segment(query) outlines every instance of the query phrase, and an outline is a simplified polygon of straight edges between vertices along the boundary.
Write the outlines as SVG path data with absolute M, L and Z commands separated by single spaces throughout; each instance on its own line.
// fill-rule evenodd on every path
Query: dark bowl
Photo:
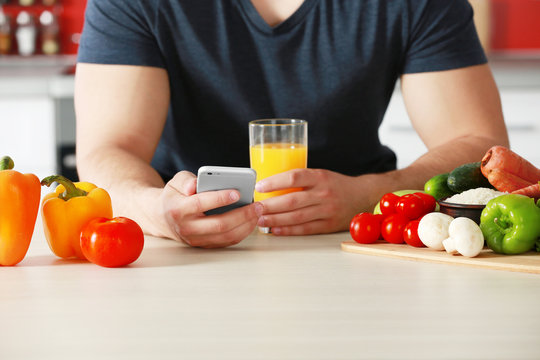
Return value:
M 446 202 L 445 203 L 444 199 L 438 201 L 440 212 L 451 216 L 455 218 L 460 217 L 466 217 L 474 221 L 478 224 L 480 224 L 481 211 L 485 208 L 485 205 L 458 204 Z

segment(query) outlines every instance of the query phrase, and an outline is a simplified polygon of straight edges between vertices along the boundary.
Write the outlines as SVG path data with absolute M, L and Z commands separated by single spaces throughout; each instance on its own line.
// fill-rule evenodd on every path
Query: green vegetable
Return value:
M 455 194 L 448 186 L 447 182 L 449 173 L 439 174 L 434 176 L 426 182 L 424 186 L 424 190 L 427 194 L 432 195 L 435 199 L 439 200 L 451 196 Z
M 489 248 L 498 253 L 505 254 L 519 254 L 532 250 L 540 234 L 540 209 L 535 204 L 534 199 L 528 197 L 523 195 L 513 194 L 507 194 L 495 198 L 489 201 L 481 214 L 480 227 Z
M 456 168 L 449 173 L 447 181 L 447 184 L 450 189 L 451 190 L 457 193 L 460 193 L 467 190 L 481 187 L 488 188 L 492 188 L 492 186 L 487 179 L 481 172 L 481 162 L 475 162 L 462 165 Z

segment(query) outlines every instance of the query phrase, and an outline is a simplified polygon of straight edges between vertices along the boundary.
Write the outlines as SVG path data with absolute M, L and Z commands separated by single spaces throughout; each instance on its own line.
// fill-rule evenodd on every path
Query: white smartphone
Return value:
M 197 180 L 197 193 L 227 189 L 237 189 L 240 193 L 240 198 L 236 203 L 210 210 L 204 213 L 208 215 L 219 214 L 252 203 L 256 179 L 256 171 L 250 168 L 238 167 L 210 166 L 203 166 L 198 169 Z

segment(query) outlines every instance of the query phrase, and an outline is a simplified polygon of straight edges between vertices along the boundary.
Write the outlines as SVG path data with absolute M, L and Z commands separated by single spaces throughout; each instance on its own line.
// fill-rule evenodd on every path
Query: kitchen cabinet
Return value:
M 0 98 L 0 122 L 2 129 L 2 139 L 0 143 L 0 156 L 8 155 L 13 158 L 17 170 L 24 173 L 33 172 L 40 178 L 54 173 L 56 160 L 55 147 L 55 135 L 54 104 L 52 100 L 45 96 L 30 96 L 26 97 Z
M 41 178 L 56 173 L 61 173 L 66 176 L 71 176 L 71 172 L 65 171 L 63 164 L 63 157 L 67 158 L 74 169 L 73 159 L 75 136 L 75 117 L 73 107 L 73 91 L 74 83 L 72 75 L 65 75 L 66 70 L 74 65 L 74 57 L 38 57 L 32 58 L 14 57 L 0 58 L 0 124 L 2 128 L 2 139 L 0 143 L 0 156 L 9 155 L 15 160 L 16 169 L 22 172 L 33 172 Z

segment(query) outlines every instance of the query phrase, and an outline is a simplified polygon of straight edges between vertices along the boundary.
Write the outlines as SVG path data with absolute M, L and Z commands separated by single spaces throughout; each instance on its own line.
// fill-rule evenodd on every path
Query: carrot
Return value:
M 535 199 L 536 200 L 540 199 L 540 182 L 537 183 L 512 192 L 514 194 L 519 194 L 527 196 Z
M 540 170 L 528 161 L 508 148 L 501 146 L 492 146 L 484 156 L 481 162 L 481 170 L 484 176 L 489 179 L 489 173 L 496 169 L 504 170 L 507 173 L 511 174 L 524 180 L 531 184 L 540 181 Z
M 525 180 L 517 176 L 502 169 L 495 168 L 491 170 L 488 174 L 487 178 L 490 184 L 494 186 L 498 190 L 504 192 L 512 192 L 529 186 L 534 183 Z

